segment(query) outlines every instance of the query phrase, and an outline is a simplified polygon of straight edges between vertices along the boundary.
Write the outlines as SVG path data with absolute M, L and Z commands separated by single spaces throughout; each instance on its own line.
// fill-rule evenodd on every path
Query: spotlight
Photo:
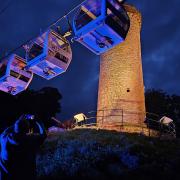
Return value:
M 121 3 L 123 3 L 127 0 L 117 0 Z

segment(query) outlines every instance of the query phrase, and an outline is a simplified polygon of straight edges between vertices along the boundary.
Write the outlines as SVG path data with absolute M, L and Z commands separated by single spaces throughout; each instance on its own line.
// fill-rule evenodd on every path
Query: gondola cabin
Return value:
M 87 0 L 87 1 L 83 3 L 78 11 L 74 17 L 73 24 L 73 28 L 75 36 L 74 39 L 98 55 L 104 53 L 118 44 L 124 41 L 128 32 L 130 25 L 130 20 L 128 15 L 122 4 L 117 0 Z
M 53 30 L 49 30 L 37 38 L 29 47 L 29 49 L 27 55 L 27 69 L 28 69 L 34 73 L 48 80 L 53 78 L 62 73 L 66 71 L 72 59 L 72 51 L 69 43 L 68 40 L 54 31 Z
M 22 58 L 14 54 L 8 58 L 0 63 L 0 90 L 11 94 L 14 95 L 15 95 L 25 90 L 29 85 L 33 77 L 33 73 L 29 71 L 25 71 L 24 68 L 26 65 L 25 59 Z

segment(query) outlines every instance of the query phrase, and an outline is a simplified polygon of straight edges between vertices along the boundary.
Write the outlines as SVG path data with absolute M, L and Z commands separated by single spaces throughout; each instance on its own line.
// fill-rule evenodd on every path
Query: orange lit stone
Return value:
M 111 129 L 119 129 L 126 126 L 125 125 L 133 127 L 139 126 L 143 126 L 144 122 L 145 114 L 145 107 L 144 88 L 142 67 L 141 54 L 141 43 L 140 39 L 141 23 L 141 14 L 137 11 L 135 7 L 128 5 L 124 5 L 127 11 L 131 21 L 130 29 L 125 41 L 102 55 L 101 54 L 100 74 L 99 81 L 98 104 L 97 123 L 100 128 Z M 132 128 L 124 128 L 125 131 L 131 131 Z M 123 124 L 124 126 L 119 126 Z

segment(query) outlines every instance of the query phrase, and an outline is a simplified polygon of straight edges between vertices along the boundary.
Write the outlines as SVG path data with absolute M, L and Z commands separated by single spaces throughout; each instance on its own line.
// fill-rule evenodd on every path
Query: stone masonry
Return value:
M 131 127 L 140 126 L 144 124 L 145 112 L 145 107 L 144 88 L 142 67 L 141 54 L 141 44 L 140 40 L 141 22 L 141 14 L 137 11 L 135 7 L 128 5 L 124 5 L 127 11 L 131 21 L 130 29 L 127 36 L 125 41 L 102 55 L 101 56 L 99 83 L 97 119 L 98 127 L 108 129 L 116 129 L 117 125 L 121 124 L 126 125 L 130 125 Z

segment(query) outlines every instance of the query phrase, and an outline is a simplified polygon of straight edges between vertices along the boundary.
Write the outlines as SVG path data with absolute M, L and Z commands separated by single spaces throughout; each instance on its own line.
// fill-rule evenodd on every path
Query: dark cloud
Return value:
M 136 5 L 141 12 L 143 20 L 142 31 L 142 37 L 141 35 L 142 43 L 142 55 L 144 76 L 145 86 L 146 88 L 150 88 L 163 89 L 169 93 L 173 93 L 180 94 L 180 86 L 178 85 L 180 81 L 180 70 L 179 72 L 180 64 L 179 58 L 180 56 L 180 52 L 178 47 L 180 47 L 180 24 L 178 23 L 180 20 L 180 10 L 179 12 L 180 0 L 167 1 L 169 0 L 159 1 L 154 0 L 152 1 L 136 1 L 130 0 L 128 1 Z
M 170 4 L 168 0 L 160 1 L 153 0 L 149 1 L 145 0 L 141 1 L 137 0 L 128 0 L 127 2 L 135 5 L 141 12 L 143 17 L 142 36 L 142 52 L 144 79 L 146 88 L 160 88 L 170 93 L 180 94 L 180 86 L 178 85 L 180 81 L 180 63 L 179 59 L 180 55 L 179 46 L 180 48 L 180 13 L 179 8 L 180 4 L 180 0 L 173 0 Z M 31 88 L 35 89 L 39 89 L 45 86 L 50 86 L 57 87 L 63 96 L 62 107 L 62 119 L 70 118 L 74 114 L 80 112 L 94 110 L 96 110 L 98 85 L 99 65 L 99 57 L 90 52 L 90 51 L 78 43 L 74 43 L 72 46 L 73 50 L 73 60 L 67 72 L 58 77 L 57 77 L 50 81 L 43 80 L 43 79 L 36 76 L 31 84 Z M 41 29 L 43 30 L 50 24 L 81 2 L 81 0 L 68 0 L 64 1 L 56 0 L 33 0 L 29 1 L 17 0 L 12 0 L 13 3 L 0 16 L 0 56 L 23 43 L 29 39 L 38 35 Z M 8 1 L 0 0 L 0 11 L 7 5 Z

